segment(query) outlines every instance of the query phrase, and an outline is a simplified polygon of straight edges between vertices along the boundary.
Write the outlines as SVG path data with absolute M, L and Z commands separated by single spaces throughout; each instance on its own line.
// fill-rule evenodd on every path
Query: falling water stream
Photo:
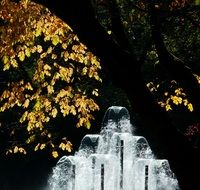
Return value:
M 155 158 L 145 138 L 141 136 L 134 136 L 132 130 L 132 126 L 130 122 L 130 117 L 127 109 L 123 107 L 112 106 L 107 110 L 103 119 L 102 126 L 100 134 L 96 134 L 86 135 L 82 140 L 79 149 L 74 156 L 65 156 L 60 159 L 54 169 L 49 181 L 49 190 L 179 190 L 178 183 L 173 173 L 170 168 L 168 161 L 164 159 L 160 160 Z

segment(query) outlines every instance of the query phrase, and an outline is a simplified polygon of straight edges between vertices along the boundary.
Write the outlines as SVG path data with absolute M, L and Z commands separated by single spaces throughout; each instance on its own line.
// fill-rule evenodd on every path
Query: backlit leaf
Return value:
M 72 116 L 76 118 L 74 125 L 90 128 L 91 122 L 94 118 L 92 112 L 99 109 L 95 101 L 89 98 L 99 95 L 97 89 L 92 90 L 95 81 L 101 80 L 98 74 L 100 68 L 100 64 L 98 58 L 88 51 L 87 47 L 81 43 L 70 27 L 65 23 L 43 7 L 28 0 L 21 0 L 17 2 L 6 0 L 5 5 L 0 8 L 0 18 L 9 20 L 6 26 L 2 25 L 0 43 L 0 54 L 3 64 L 3 71 L 9 70 L 5 73 L 5 78 L 11 80 L 2 90 L 0 97 L 0 112 L 10 111 L 14 113 L 18 111 L 16 121 L 15 120 L 17 130 L 10 129 L 10 136 L 13 148 L 7 149 L 6 154 L 16 153 L 27 154 L 26 150 L 33 151 L 43 150 L 48 148 L 50 153 L 54 158 L 58 158 L 58 144 L 60 136 L 56 134 L 57 132 L 55 127 L 57 124 L 53 122 L 56 117 L 61 117 Z M 63 151 L 71 152 L 72 148 L 72 144 L 65 139 L 60 146 Z M 24 144 L 24 148 L 19 145 Z M 19 137 L 20 131 L 22 135 Z
M 52 39 L 52 43 L 55 47 L 59 42 L 59 38 L 56 36 L 52 37 L 51 41 Z
M 26 99 L 23 105 L 24 108 L 27 108 L 29 105 L 30 100 L 28 99 Z
M 194 108 L 193 110 L 193 106 L 190 102 L 187 106 L 189 111 L 192 112 L 193 112 Z
M 26 48 L 25 51 L 25 55 L 28 57 L 32 56 L 31 55 L 30 49 L 28 48 Z
M 53 151 L 52 154 L 53 157 L 56 158 L 59 156 L 57 151 Z
M 18 56 L 19 60 L 23 62 L 25 58 L 25 54 L 24 51 L 20 51 L 18 54 Z
M 6 64 L 9 60 L 8 56 L 4 55 L 2 59 L 3 63 Z

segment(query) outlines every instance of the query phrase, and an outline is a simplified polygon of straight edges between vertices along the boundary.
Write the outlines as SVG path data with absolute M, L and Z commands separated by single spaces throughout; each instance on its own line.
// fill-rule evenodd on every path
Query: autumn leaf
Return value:
M 71 152 L 72 150 L 72 144 L 68 141 L 66 145 L 65 144 L 66 151 Z
M 98 89 L 94 89 L 92 92 L 93 95 L 98 96 L 99 94 L 98 93 Z
M 35 36 L 37 37 L 41 35 L 41 29 L 39 27 L 35 32 Z
M 43 150 L 46 146 L 46 144 L 41 144 L 40 146 L 40 150 Z
M 38 151 L 40 146 L 40 143 L 39 143 L 35 146 L 34 151 Z
M 29 106 L 30 100 L 28 99 L 26 99 L 23 105 L 24 108 L 27 108 Z
M 91 126 L 91 120 L 94 120 L 93 111 L 99 110 L 99 107 L 91 97 L 98 96 L 98 89 L 90 90 L 95 81 L 100 81 L 99 70 L 101 69 L 99 59 L 90 52 L 85 45 L 81 43 L 70 27 L 65 23 L 43 7 L 28 0 L 22 0 L 18 3 L 9 0 L 5 2 L 5 6 L 1 7 L 0 16 L 3 20 L 5 18 L 9 20 L 8 24 L 1 26 L 1 33 L 4 37 L 0 39 L 0 44 L 4 44 L 0 49 L 0 54 L 3 64 L 3 70 L 5 77 L 11 79 L 11 82 L 6 85 L 4 90 L 0 96 L 0 110 L 4 115 L 7 111 L 12 111 L 19 110 L 16 121 L 18 129 L 24 134 L 24 138 L 19 139 L 16 135 L 17 133 L 12 134 L 13 142 L 19 143 L 12 146 L 16 148 L 6 151 L 7 154 L 14 153 L 18 153 L 27 154 L 28 150 L 33 151 L 43 150 L 49 148 L 51 153 L 54 158 L 58 157 L 58 142 L 59 138 L 56 131 L 52 125 L 54 118 L 72 116 L 78 119 L 74 125 L 83 126 L 89 129 Z M 72 149 L 72 144 L 66 140 L 60 147 L 62 150 L 70 152 Z M 10 77 L 14 67 L 17 75 L 14 74 Z M 23 148 L 19 145 L 24 143 L 26 147 Z
M 25 54 L 24 51 L 20 51 L 18 54 L 18 57 L 21 62 L 23 62 L 25 58 Z
M 172 110 L 171 106 L 168 104 L 165 106 L 166 111 Z
M 8 63 L 9 59 L 7 55 L 4 55 L 2 59 L 3 63 L 6 64 Z
M 19 149 L 17 148 L 19 147 L 15 146 L 13 152 L 16 153 L 17 153 Z
M 52 111 L 52 113 L 51 113 L 53 118 L 55 118 L 56 117 L 58 112 L 56 108 L 55 107 Z
M 89 129 L 90 129 L 91 125 L 90 121 L 87 121 L 86 124 L 86 128 Z
M 191 112 L 193 112 L 194 108 L 193 110 L 193 106 L 190 102 L 188 105 L 187 103 L 188 110 Z
M 56 158 L 59 156 L 57 151 L 53 151 L 52 154 L 53 157 Z
M 31 52 L 29 48 L 26 48 L 25 50 L 25 54 L 28 58 L 29 57 L 31 56 Z
M 60 147 L 64 152 L 65 148 L 65 144 L 63 142 L 59 145 L 59 149 Z
M 51 41 L 52 39 L 52 43 L 55 47 L 59 42 L 59 40 L 58 36 L 56 36 L 52 37 Z

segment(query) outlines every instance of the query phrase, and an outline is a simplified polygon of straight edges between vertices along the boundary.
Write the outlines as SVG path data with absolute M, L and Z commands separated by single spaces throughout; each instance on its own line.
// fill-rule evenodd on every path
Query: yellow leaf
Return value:
M 42 104 L 38 99 L 34 106 L 34 108 L 37 112 L 38 111 L 41 109 L 42 105 Z
M 14 152 L 10 149 L 6 151 L 6 155 L 7 155 L 11 153 L 12 153 Z
M 72 105 L 70 110 L 70 114 L 71 113 L 74 115 L 76 115 L 76 110 L 74 106 Z
M 165 107 L 165 103 L 161 101 L 158 102 L 158 103 L 161 107 Z
M 24 51 L 20 51 L 18 54 L 18 56 L 19 60 L 23 62 L 25 58 L 25 54 Z
M 90 121 L 87 121 L 86 124 L 86 128 L 89 129 L 90 129 L 91 125 Z
M 168 92 L 165 92 L 164 95 L 167 96 L 168 96 Z
M 56 146 L 52 143 L 50 143 L 51 147 L 54 148 Z
M 56 54 L 52 54 L 51 58 L 54 60 L 57 59 L 57 55 Z
M 28 114 L 27 110 L 22 116 L 20 119 L 20 123 L 23 123 L 26 119 Z
M 55 46 L 59 43 L 59 39 L 58 36 L 53 36 L 51 40 L 53 45 Z
M 4 55 L 6 56 L 3 56 L 2 60 L 5 65 L 9 60 L 8 56 Z
M 23 148 L 21 147 L 18 149 L 20 153 L 27 154 L 26 150 Z
M 29 105 L 29 101 L 30 103 L 29 99 L 26 99 L 23 105 L 24 108 L 27 108 Z
M 5 90 L 2 95 L 1 98 L 4 99 L 9 98 L 11 94 L 10 91 L 6 90 Z
M 63 42 L 62 47 L 64 50 L 67 49 L 67 45 L 68 44 L 64 43 Z
M 51 70 L 51 67 L 47 64 L 45 64 L 43 68 L 45 69 L 43 70 Z
M 47 56 L 47 52 L 45 52 L 41 54 L 40 57 L 42 59 L 46 57 Z
M 3 70 L 4 71 L 9 70 L 10 66 L 10 64 L 8 63 L 4 65 Z
M 166 111 L 172 110 L 171 106 L 168 104 L 165 106 Z
M 46 144 L 41 144 L 40 149 L 41 150 L 43 150 L 46 146 Z
M 171 99 L 175 105 L 178 105 L 182 103 L 182 98 L 177 96 L 171 96 Z
M 38 143 L 36 147 L 35 146 L 34 151 L 37 151 L 39 149 L 40 143 Z
M 190 112 L 193 112 L 193 106 L 190 102 L 187 106 Z
M 67 144 L 65 144 L 66 151 L 71 152 L 72 150 L 72 145 L 68 140 Z
M 37 45 L 37 52 L 40 53 L 44 50 L 43 49 L 41 45 Z
M 25 51 L 25 55 L 28 57 L 32 56 L 31 55 L 30 49 L 28 48 L 26 48 Z
M 11 62 L 10 62 L 13 67 L 17 68 L 18 66 L 18 64 L 16 60 L 15 59 L 11 59 Z
M 35 46 L 33 46 L 31 50 L 31 53 L 35 53 L 37 51 L 37 47 Z
M 97 81 L 102 82 L 102 80 L 97 74 L 95 75 L 94 76 L 94 77 Z
M 17 153 L 19 149 L 18 148 L 16 145 L 13 152 L 16 153 Z
M 53 86 L 49 85 L 47 87 L 48 94 L 52 94 L 54 91 L 54 90 Z
M 35 33 L 36 38 L 37 37 L 41 35 L 41 30 L 42 29 L 38 28 Z
M 53 151 L 52 154 L 53 157 L 56 158 L 59 156 L 57 151 Z
M 58 112 L 56 108 L 55 107 L 52 111 L 52 113 L 51 113 L 53 118 L 55 118 L 56 117 Z
M 29 144 L 35 141 L 35 139 L 36 135 L 33 135 L 29 137 L 26 141 L 27 144 Z
M 33 90 L 33 89 L 30 83 L 28 82 L 25 86 L 26 89 L 29 90 Z
M 20 153 L 23 153 L 23 148 L 20 147 L 19 150 Z
M 51 54 L 53 50 L 54 49 L 50 46 L 47 51 L 48 54 Z
M 82 71 L 82 74 L 85 75 L 87 74 L 88 68 L 86 67 L 84 67 Z
M 108 30 L 110 31 L 107 31 L 108 34 L 111 35 L 112 31 Z
M 98 93 L 98 89 L 96 89 L 92 91 L 92 94 L 96 96 L 100 95 Z
M 60 147 L 64 152 L 65 148 L 65 144 L 63 142 L 59 145 L 59 149 Z
M 69 57 L 69 54 L 66 50 L 64 53 L 64 60 L 67 61 Z
M 183 100 L 184 106 L 187 106 L 188 104 L 188 100 L 186 99 Z

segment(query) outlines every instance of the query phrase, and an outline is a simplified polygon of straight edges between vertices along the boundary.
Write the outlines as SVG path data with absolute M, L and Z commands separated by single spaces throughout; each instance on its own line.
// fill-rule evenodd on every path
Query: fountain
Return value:
M 51 177 L 49 181 L 49 190 L 179 190 L 178 183 L 172 171 L 167 160 L 161 160 L 155 159 L 153 154 L 145 138 L 141 136 L 133 136 L 132 126 L 130 122 L 130 117 L 127 109 L 123 107 L 111 106 L 106 112 L 102 124 L 100 135 L 87 135 L 83 138 L 79 149 L 74 156 L 65 156 L 60 159 L 54 169 Z

